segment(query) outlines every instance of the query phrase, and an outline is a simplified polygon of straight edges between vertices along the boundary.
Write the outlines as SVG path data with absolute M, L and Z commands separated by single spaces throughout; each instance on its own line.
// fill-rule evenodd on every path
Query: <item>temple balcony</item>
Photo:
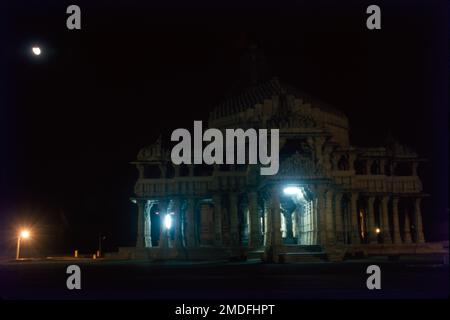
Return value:
M 359 175 L 353 176 L 344 174 L 334 176 L 335 182 L 347 188 L 364 190 L 368 192 L 395 193 L 420 193 L 423 189 L 421 179 L 417 176 L 396 176 L 374 175 Z
M 417 176 L 392 176 L 388 177 L 384 176 L 356 176 L 354 182 L 354 187 L 367 190 L 369 192 L 377 192 L 400 193 L 420 193 L 422 190 L 422 184 L 420 180 Z
M 135 194 L 140 197 L 162 197 L 172 195 L 177 196 L 190 195 L 203 196 L 210 195 L 214 192 L 218 191 L 233 190 L 238 190 L 244 188 L 247 184 L 247 176 L 246 172 L 217 172 L 210 176 L 200 176 L 178 177 L 167 179 L 149 179 L 143 178 L 138 180 L 135 185 Z

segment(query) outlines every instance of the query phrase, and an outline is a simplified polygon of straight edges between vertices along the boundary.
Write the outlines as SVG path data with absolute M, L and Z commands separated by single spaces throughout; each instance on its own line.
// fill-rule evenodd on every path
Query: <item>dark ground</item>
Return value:
M 4 263 L 0 265 L 1 280 L 0 294 L 3 299 L 176 299 L 181 300 L 204 299 L 303 299 L 326 298 L 338 299 L 345 298 L 361 299 L 406 298 L 448 298 L 449 282 L 449 267 L 441 264 L 406 261 L 394 263 L 385 260 L 361 261 L 338 263 L 276 264 L 268 264 L 247 262 L 219 263 L 199 263 L 191 264 L 171 262 L 158 263 L 123 261 L 78 261 L 37 262 L 27 261 L 16 263 Z M 71 264 L 78 264 L 81 269 L 82 289 L 69 291 L 66 287 L 66 267 Z M 371 264 L 378 264 L 381 269 L 381 290 L 368 290 L 366 286 L 367 275 L 366 268 Z

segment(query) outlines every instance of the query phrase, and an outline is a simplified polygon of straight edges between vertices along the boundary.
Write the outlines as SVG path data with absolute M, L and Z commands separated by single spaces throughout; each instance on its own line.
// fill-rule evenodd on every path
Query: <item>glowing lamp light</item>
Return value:
M 37 56 L 41 54 L 41 50 L 40 47 L 34 46 L 33 48 L 32 46 L 32 51 L 34 55 L 38 55 Z
M 166 214 L 164 218 L 164 225 L 166 229 L 170 229 L 172 225 L 172 216 L 170 214 Z
M 24 230 L 20 232 L 20 237 L 25 239 L 29 238 L 30 234 L 31 233 L 27 230 Z
M 288 186 L 290 187 L 285 187 L 283 190 L 284 194 L 289 195 L 302 195 L 301 190 L 299 187 L 293 186 Z
M 21 240 L 24 239 L 28 239 L 30 236 L 30 232 L 27 230 L 21 230 L 17 238 L 16 258 L 16 260 L 18 260 L 20 259 L 20 254 Z
M 376 228 L 375 231 L 378 235 L 381 231 L 380 228 Z

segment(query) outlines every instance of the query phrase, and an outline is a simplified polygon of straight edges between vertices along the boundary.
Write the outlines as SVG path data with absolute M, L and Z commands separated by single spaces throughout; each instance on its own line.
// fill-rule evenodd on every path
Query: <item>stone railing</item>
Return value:
M 334 175 L 334 181 L 338 184 L 346 188 L 353 189 L 362 189 L 371 192 L 377 192 L 384 193 L 382 192 L 395 193 L 418 193 L 422 192 L 422 184 L 420 178 L 416 176 L 394 176 L 372 175 L 363 175 L 353 176 L 344 174 L 342 175 Z
M 178 177 L 170 179 L 139 179 L 135 185 L 135 194 L 140 197 L 161 197 L 169 195 L 190 195 L 203 196 L 210 195 L 216 191 L 229 191 L 244 190 L 246 183 L 246 173 L 244 172 L 236 173 L 224 172 L 215 174 L 212 176 L 204 176 Z
M 168 195 L 180 195 L 184 194 L 188 195 L 195 194 L 200 195 L 207 194 L 211 187 L 212 177 L 197 177 L 193 179 L 192 177 L 181 177 L 174 179 L 139 179 L 135 186 L 135 195 L 142 197 L 160 197 Z
M 408 176 L 406 177 L 393 177 L 392 180 L 392 192 L 397 193 L 411 193 L 422 192 L 423 188 L 422 183 L 419 177 L 415 176 Z
M 385 176 L 379 176 L 373 175 L 375 176 L 355 176 L 352 187 L 359 189 L 363 189 L 369 192 L 392 192 L 391 184 L 391 179 Z

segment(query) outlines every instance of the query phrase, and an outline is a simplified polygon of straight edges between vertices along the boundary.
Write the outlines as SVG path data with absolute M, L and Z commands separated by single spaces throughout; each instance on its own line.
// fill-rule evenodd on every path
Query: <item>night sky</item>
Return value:
M 152 1 L 69 1 L 12 1 L 0 5 L 1 50 L 0 71 L 0 249 L 14 250 L 13 234 L 19 224 L 31 225 L 40 241 L 35 242 L 33 249 L 36 254 L 96 249 L 98 232 L 107 235 L 105 244 L 108 249 L 134 244 L 136 209 L 129 200 L 138 171 L 129 162 L 134 160 L 141 147 L 151 144 L 160 133 L 169 133 L 177 127 L 191 128 L 194 120 L 207 120 L 209 111 L 225 97 L 239 79 L 239 61 L 248 44 L 256 42 L 267 57 L 269 73 L 342 110 L 350 119 L 352 145 L 361 146 L 382 146 L 389 132 L 428 160 L 420 169 L 425 191 L 431 195 L 423 204 L 425 236 L 429 240 L 448 239 L 448 26 L 445 20 L 447 9 L 444 1 L 376 1 L 382 11 L 382 30 L 370 31 L 365 27 L 367 6 L 372 2 L 350 1 L 345 5 L 335 1 L 300 2 L 280 5 L 266 4 L 239 6 L 232 2 L 215 6 L 192 2 L 182 5 L 172 1 L 162 5 Z M 66 7 L 71 4 L 80 5 L 82 14 L 82 30 L 72 32 L 66 28 Z M 35 43 L 44 51 L 40 57 L 32 56 L 30 50 Z

